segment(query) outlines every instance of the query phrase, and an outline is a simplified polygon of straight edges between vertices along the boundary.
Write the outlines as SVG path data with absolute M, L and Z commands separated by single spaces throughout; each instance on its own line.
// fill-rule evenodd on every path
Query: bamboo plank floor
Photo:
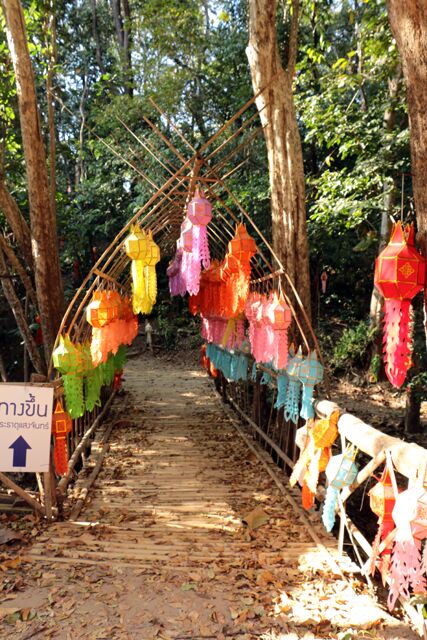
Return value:
M 311 518 L 311 524 L 322 544 L 315 543 L 306 522 L 290 505 L 227 417 L 208 379 L 198 370 L 158 359 L 133 359 L 125 369 L 125 397 L 116 399 L 111 418 L 116 423 L 110 438 L 110 446 L 101 471 L 77 520 L 53 523 L 26 554 L 33 567 L 42 567 L 38 587 L 43 594 L 43 576 L 55 576 L 55 581 L 72 575 L 73 617 L 62 619 L 61 627 L 48 638 L 131 638 L 137 640 L 188 638 L 337 638 L 340 630 L 360 624 L 361 611 L 371 607 L 375 612 L 375 621 L 386 619 L 392 634 L 374 636 L 392 638 L 414 637 L 395 632 L 390 618 L 375 604 L 357 578 L 346 577 L 331 569 L 331 557 L 343 572 L 353 568 L 348 558 L 338 557 L 335 539 L 325 532 L 316 513 Z M 253 531 L 243 527 L 242 518 L 256 508 L 261 508 L 269 521 Z M 95 626 L 93 612 L 99 604 L 102 614 Z M 75 490 L 77 497 L 84 482 L 84 473 Z M 359 612 L 354 620 L 354 606 Z

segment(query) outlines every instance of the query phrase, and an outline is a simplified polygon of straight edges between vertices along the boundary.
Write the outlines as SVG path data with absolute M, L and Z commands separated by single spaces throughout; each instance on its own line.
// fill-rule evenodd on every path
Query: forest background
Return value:
M 51 205 L 56 217 L 65 299 L 69 300 L 98 256 L 127 221 L 153 193 L 153 186 L 144 176 L 156 175 L 156 161 L 143 153 L 134 137 L 155 144 L 145 114 L 168 136 L 173 133 L 150 104 L 151 95 L 195 147 L 202 144 L 253 95 L 246 49 L 249 37 L 246 0 L 33 0 L 22 2 L 49 169 Z M 380 302 L 373 290 L 373 268 L 376 255 L 388 238 L 391 220 L 415 221 L 412 187 L 406 90 L 398 50 L 391 34 L 385 3 L 381 0 L 301 0 L 294 94 L 304 159 L 313 323 L 330 368 L 338 374 L 360 367 L 372 383 L 381 377 Z M 17 307 L 37 342 L 37 312 L 31 290 L 31 264 L 23 268 L 30 282 L 26 283 L 19 270 L 26 258 L 2 211 L 13 205 L 27 223 L 30 209 L 14 69 L 6 36 L 4 17 L 0 12 L 0 239 L 0 266 L 3 296 L 0 291 L 0 374 L 3 380 L 27 379 L 32 366 L 16 322 Z M 260 134 L 234 161 L 244 163 L 238 177 L 228 180 L 231 189 L 267 237 L 271 239 L 270 188 L 264 138 Z M 408 396 L 418 404 L 426 397 L 427 377 L 420 296 L 415 315 L 414 367 L 407 388 Z M 172 348 L 177 325 L 189 322 L 182 305 L 170 304 L 165 278 L 156 316 L 168 346 Z M 289 2 L 278 2 L 276 25 L 280 56 L 286 65 L 289 40 Z M 14 292 L 14 316 L 10 308 L 11 286 Z M 122 122 L 133 132 L 132 145 Z M 327 278 L 326 291 L 322 293 L 322 276 Z

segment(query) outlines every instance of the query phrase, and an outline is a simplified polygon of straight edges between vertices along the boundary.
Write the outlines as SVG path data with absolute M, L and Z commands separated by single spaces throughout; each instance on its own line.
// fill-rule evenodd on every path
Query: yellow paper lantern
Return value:
M 126 254 L 133 260 L 143 260 L 147 253 L 147 235 L 138 225 L 134 225 L 131 229 L 131 233 L 127 237 L 124 243 Z

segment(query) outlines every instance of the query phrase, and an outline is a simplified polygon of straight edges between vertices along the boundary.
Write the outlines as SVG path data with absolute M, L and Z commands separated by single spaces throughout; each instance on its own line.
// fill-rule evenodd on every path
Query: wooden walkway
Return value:
M 14 635 L 4 636 L 0 620 L 0 637 L 30 638 L 28 629 L 43 629 L 33 637 L 95 640 L 134 639 L 263 638 L 267 639 L 338 638 L 349 628 L 363 634 L 365 629 L 375 628 L 375 635 L 353 635 L 347 637 L 408 638 L 416 637 L 377 606 L 357 577 L 350 576 L 351 562 L 337 557 L 335 540 L 325 532 L 316 513 L 309 520 L 294 503 L 295 493 L 284 494 L 279 485 L 287 482 L 264 452 L 244 435 L 226 413 L 207 378 L 199 370 L 145 357 L 130 361 L 125 371 L 125 396 L 116 400 L 109 421 L 114 424 L 104 465 L 77 521 L 56 523 L 46 529 L 27 553 L 27 594 L 38 617 Z M 91 473 L 89 467 L 76 487 L 77 495 L 84 485 L 84 477 Z M 378 626 L 384 621 L 386 626 L 381 632 Z

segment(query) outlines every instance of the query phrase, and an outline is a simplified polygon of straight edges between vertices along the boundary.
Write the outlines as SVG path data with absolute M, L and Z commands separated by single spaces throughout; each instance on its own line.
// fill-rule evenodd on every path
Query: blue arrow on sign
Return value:
M 23 437 L 19 436 L 8 448 L 13 449 L 13 467 L 26 467 L 27 450 L 32 448 Z

